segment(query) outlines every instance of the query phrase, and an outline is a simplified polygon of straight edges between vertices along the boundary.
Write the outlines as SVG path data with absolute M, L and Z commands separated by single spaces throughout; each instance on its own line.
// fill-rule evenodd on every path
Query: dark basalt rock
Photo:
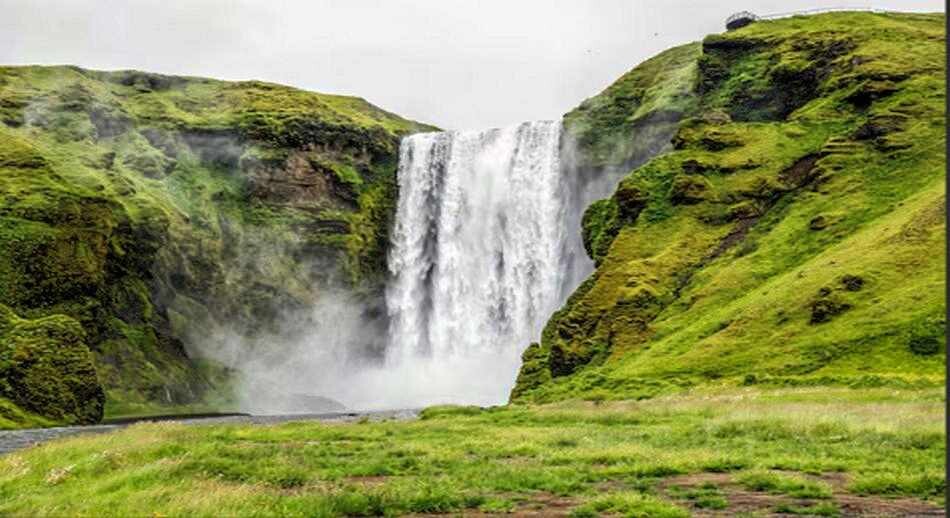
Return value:
M 550 352 L 548 359 L 548 364 L 550 371 L 552 377 L 557 377 L 570 375 L 578 369 L 590 363 L 593 356 L 593 351 L 589 349 L 579 352 L 566 350 L 560 347 L 553 347 Z
M 937 354 L 940 350 L 941 340 L 935 336 L 929 335 L 912 336 L 908 343 L 908 347 L 913 354 L 921 356 L 927 356 Z
M 759 46 L 767 44 L 766 40 L 750 37 L 743 37 L 725 36 L 714 34 L 706 37 L 703 41 L 703 52 L 706 53 L 721 51 L 731 52 L 738 51 L 747 51 Z
M 728 148 L 739 147 L 744 143 L 734 136 L 712 132 L 711 132 L 704 135 L 699 141 L 700 146 L 704 149 L 711 151 L 720 151 Z
M 707 180 L 701 176 L 695 175 L 680 174 L 673 178 L 670 193 L 670 199 L 674 204 L 685 205 L 698 203 L 704 200 L 708 197 L 711 190 L 711 186 Z
M 860 291 L 863 287 L 865 283 L 864 279 L 862 277 L 855 275 L 849 275 L 851 274 L 842 277 L 840 281 L 844 288 L 848 291 Z
M 866 109 L 875 101 L 889 96 L 898 91 L 899 89 L 895 83 L 891 81 L 884 80 L 882 81 L 868 81 L 862 84 L 852 93 L 845 98 L 846 101 L 861 109 Z
M 782 171 L 779 175 L 779 180 L 783 183 L 793 188 L 799 188 L 817 179 L 816 164 L 820 157 L 818 154 L 809 154 L 799 159 L 790 167 Z
M 309 159 L 305 153 L 293 152 L 285 162 L 276 167 L 262 163 L 253 165 L 247 169 L 247 180 L 248 192 L 251 197 L 271 203 L 299 207 L 330 207 L 340 203 L 341 198 L 350 202 L 355 201 L 355 196 L 351 191 L 347 191 L 336 181 L 333 173 L 318 162 Z
M 745 200 L 729 207 L 729 214 L 730 220 L 740 220 L 756 218 L 761 216 L 766 212 L 763 206 L 759 203 L 753 200 Z
M 633 221 L 646 206 L 648 202 L 648 195 L 630 182 L 622 182 L 614 195 L 618 205 L 618 210 L 621 217 L 628 221 Z
M 718 168 L 716 165 L 694 159 L 687 159 L 682 164 L 682 168 L 685 173 L 693 175 L 694 174 L 706 174 L 716 172 L 718 172 Z
M 827 322 L 851 308 L 850 304 L 841 301 L 834 297 L 832 289 L 826 288 L 822 288 L 819 292 L 817 298 L 811 302 L 811 315 L 809 323 L 813 325 Z
M 169 158 L 177 159 L 179 154 L 179 147 L 174 136 L 171 132 L 166 131 L 156 128 L 143 128 L 139 131 L 151 146 L 159 150 Z
M 857 129 L 853 135 L 856 140 L 872 140 L 902 130 L 907 118 L 905 115 L 897 114 L 889 114 L 887 115 L 880 115 L 873 117 Z

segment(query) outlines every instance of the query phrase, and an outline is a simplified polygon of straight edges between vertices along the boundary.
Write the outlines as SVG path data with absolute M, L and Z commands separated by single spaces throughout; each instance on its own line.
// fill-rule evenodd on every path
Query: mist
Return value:
M 192 333 L 188 341 L 191 355 L 213 360 L 233 371 L 234 393 L 239 410 L 259 415 L 274 414 L 413 409 L 435 404 L 456 403 L 491 405 L 506 402 L 521 359 L 518 348 L 472 351 L 445 359 L 428 356 L 377 355 L 372 352 L 375 345 L 387 341 L 387 335 L 375 319 L 367 316 L 365 302 L 345 290 L 322 294 L 312 307 L 298 313 L 285 313 L 277 323 L 281 332 L 250 337 L 237 333 L 234 328 L 220 323 L 209 331 Z

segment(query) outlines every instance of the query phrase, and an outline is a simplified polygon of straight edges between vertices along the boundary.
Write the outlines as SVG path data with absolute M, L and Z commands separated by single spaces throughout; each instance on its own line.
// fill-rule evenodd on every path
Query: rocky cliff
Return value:
M 541 402 L 569 398 L 605 399 L 645 397 L 702 384 L 938 385 L 944 382 L 945 336 L 945 140 L 944 15 L 838 13 L 761 22 L 669 51 L 641 65 L 565 117 L 566 130 L 576 138 L 575 162 L 593 174 L 613 165 L 631 168 L 612 197 L 590 206 L 582 221 L 586 247 L 598 268 L 546 325 L 541 342 L 527 348 L 512 401 Z
M 70 67 L 1 67 L 0 72 L 0 398 L 0 423 L 23 421 L 26 414 L 64 422 L 94 422 L 108 409 L 112 413 L 147 411 L 155 407 L 193 404 L 204 400 L 222 370 L 198 359 L 186 346 L 223 322 L 236 335 L 266 334 L 279 312 L 309 305 L 322 290 L 340 286 L 365 296 L 367 313 L 378 313 L 388 227 L 394 202 L 399 137 L 427 128 L 379 109 L 358 98 L 317 94 L 261 82 L 228 82 L 132 72 L 99 72 Z

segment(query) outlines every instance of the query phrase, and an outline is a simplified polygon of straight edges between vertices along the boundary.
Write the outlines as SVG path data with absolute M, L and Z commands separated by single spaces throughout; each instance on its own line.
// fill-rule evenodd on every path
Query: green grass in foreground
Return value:
M 0 457 L 0 515 L 185 515 L 189 516 L 254 515 L 324 516 L 421 513 L 538 511 L 551 514 L 650 516 L 686 516 L 699 510 L 717 510 L 731 515 L 780 512 L 838 516 L 843 495 L 870 510 L 902 504 L 918 512 L 943 506 L 945 452 L 942 390 L 843 389 L 822 387 L 769 390 L 754 388 L 705 391 L 636 402 L 585 403 L 568 402 L 544 406 L 513 406 L 483 410 L 467 407 L 429 408 L 418 421 L 333 424 L 302 422 L 272 426 L 140 424 L 110 435 L 71 438 Z

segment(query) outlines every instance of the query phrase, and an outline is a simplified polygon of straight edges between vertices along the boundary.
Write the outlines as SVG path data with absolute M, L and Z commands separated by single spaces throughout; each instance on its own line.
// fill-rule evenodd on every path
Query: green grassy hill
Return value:
M 371 296 L 381 290 L 388 227 L 394 201 L 399 137 L 426 127 L 378 109 L 359 98 L 318 94 L 261 82 L 229 82 L 132 72 L 99 72 L 70 67 L 0 67 L 0 427 L 42 422 L 41 415 L 56 422 L 92 422 L 106 413 L 144 412 L 156 406 L 200 405 L 221 372 L 189 356 L 182 341 L 191 329 L 208 330 L 221 321 L 243 334 L 266 332 L 277 311 L 308 306 L 321 287 L 337 283 Z M 93 407 L 74 401 L 79 392 Z M 369 308 L 380 298 L 367 297 Z M 68 356 L 55 351 L 68 346 Z
M 581 167 L 596 168 L 645 160 L 636 144 L 671 126 L 672 143 L 625 177 L 613 196 L 594 204 L 584 216 L 584 241 L 598 268 L 546 325 L 541 342 L 528 347 L 512 401 L 539 402 L 573 398 L 604 399 L 641 398 L 703 384 L 752 385 L 943 386 L 945 353 L 945 56 L 944 15 L 837 13 L 762 22 L 669 51 L 643 64 L 565 117 L 567 133 L 577 140 Z

